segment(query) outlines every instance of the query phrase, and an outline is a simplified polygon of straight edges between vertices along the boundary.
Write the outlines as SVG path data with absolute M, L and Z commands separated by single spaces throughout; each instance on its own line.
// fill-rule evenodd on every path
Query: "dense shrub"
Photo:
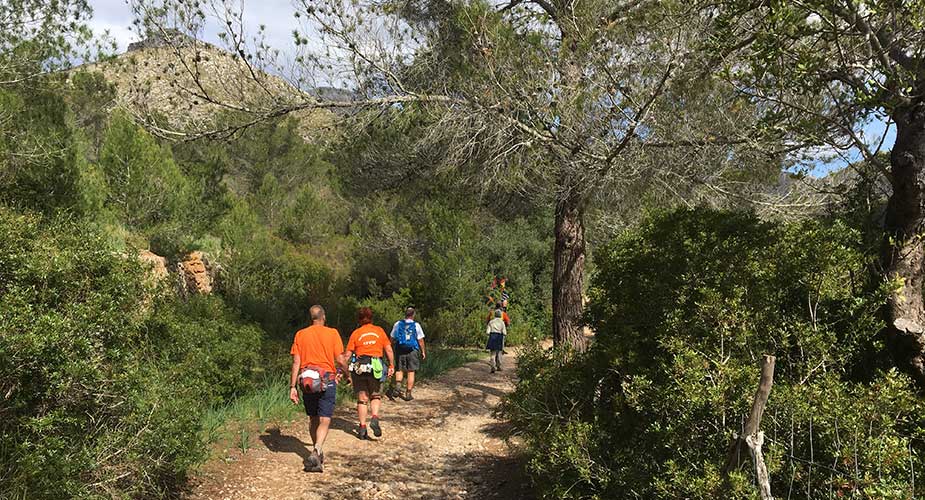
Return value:
M 165 370 L 172 378 L 197 391 L 204 402 L 211 404 L 223 403 L 252 389 L 254 380 L 252 373 L 261 366 L 260 347 L 264 333 L 255 325 L 244 324 L 237 318 L 237 314 L 216 296 L 193 296 L 187 303 L 169 297 L 164 299 L 156 312 L 145 324 L 146 333 L 153 356 L 161 370 Z
M 543 226 L 546 219 L 517 217 L 505 220 L 472 206 L 470 200 L 442 199 L 438 196 L 422 198 L 406 189 L 390 198 L 370 199 L 351 228 L 355 239 L 350 292 L 365 303 L 389 302 L 386 306 L 399 315 L 406 304 L 416 305 L 430 340 L 456 346 L 479 347 L 486 343 L 485 326 L 488 312 L 484 295 L 494 276 L 506 276 L 512 294 L 510 315 L 514 324 L 509 342 L 520 342 L 532 335 L 543 335 L 550 330 L 551 242 L 546 235 L 552 232 Z M 396 303 L 396 296 L 402 297 L 405 302 Z
M 54 498 L 159 496 L 183 477 L 187 468 L 202 457 L 203 448 L 197 436 L 202 412 L 211 401 L 243 391 L 259 345 L 257 330 L 234 321 L 214 298 L 183 305 L 163 298 L 147 285 L 138 262 L 110 251 L 103 236 L 82 222 L 49 222 L 0 209 L 0 337 L 0 391 L 4 396 L 0 409 L 0 497 Z
M 299 248 L 273 234 L 260 224 L 245 202 L 236 203 L 217 227 L 225 248 L 222 261 L 221 292 L 236 309 L 247 319 L 256 322 L 275 339 L 291 340 L 295 330 L 306 324 L 309 306 L 319 303 L 329 306 L 335 303 L 334 278 L 330 268 L 308 253 L 301 252 Z
M 760 221 L 752 215 L 704 210 L 678 210 L 653 217 L 597 253 L 597 269 L 590 292 L 589 319 L 598 335 L 585 356 L 529 350 L 521 359 L 518 390 L 505 402 L 504 411 L 525 439 L 531 454 L 529 467 L 544 495 L 551 498 L 757 498 L 750 471 L 737 472 L 724 492 L 721 470 L 733 432 L 740 432 L 758 381 L 758 360 L 762 352 L 777 355 L 775 382 L 761 428 L 766 432 L 765 451 L 775 495 L 796 498 L 860 497 L 865 498 L 911 498 L 913 470 L 922 470 L 923 406 L 907 376 L 879 368 L 878 311 L 885 291 L 864 281 L 871 258 L 863 249 L 860 234 L 842 225 L 811 222 L 778 224 Z
M 47 213 L 63 211 L 82 213 L 94 208 L 87 205 L 81 184 L 82 178 L 88 174 L 89 167 L 81 153 L 82 148 L 73 126 L 73 118 L 59 92 L 47 85 L 6 85 L 0 92 L 0 108 L 5 116 L 0 125 L 0 202 L 7 204 Z

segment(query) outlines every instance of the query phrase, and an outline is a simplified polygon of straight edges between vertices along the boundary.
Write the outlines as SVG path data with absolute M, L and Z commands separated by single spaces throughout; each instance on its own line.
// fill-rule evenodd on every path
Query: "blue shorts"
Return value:
M 318 393 L 302 393 L 302 398 L 306 413 L 309 416 L 332 417 L 334 410 L 336 399 L 336 391 L 337 383 L 332 381 L 328 383 L 325 391 Z

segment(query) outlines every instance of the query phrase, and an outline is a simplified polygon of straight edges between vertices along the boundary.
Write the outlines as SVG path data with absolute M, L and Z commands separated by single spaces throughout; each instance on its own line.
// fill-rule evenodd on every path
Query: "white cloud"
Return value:
M 107 34 L 116 42 L 118 52 L 124 52 L 127 48 L 129 44 L 138 40 L 137 34 L 130 29 L 131 23 L 127 24 L 117 24 L 94 18 L 89 22 L 89 26 L 97 37 L 101 37 Z
M 254 1 L 243 1 L 245 29 L 252 34 L 256 34 L 260 25 L 264 25 L 266 40 L 268 44 L 284 53 L 293 50 L 292 31 L 298 26 L 293 14 L 295 10 L 290 0 L 272 0 Z M 132 31 L 133 14 L 126 0 L 88 0 L 94 12 L 90 25 L 94 33 L 101 34 L 107 29 L 117 42 L 120 51 L 126 50 L 129 43 L 138 40 L 138 35 Z M 212 16 L 202 35 L 205 41 L 217 44 L 218 20 Z M 206 8 L 207 15 L 211 15 L 210 9 Z M 220 1 L 213 4 L 220 5 Z

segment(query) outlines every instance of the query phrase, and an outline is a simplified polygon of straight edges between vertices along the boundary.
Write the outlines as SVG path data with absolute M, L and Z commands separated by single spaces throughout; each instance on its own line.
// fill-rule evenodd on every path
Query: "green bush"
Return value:
M 204 402 L 210 404 L 219 404 L 253 390 L 253 373 L 262 366 L 261 351 L 262 332 L 257 326 L 242 323 L 235 312 L 227 307 L 221 299 L 215 296 L 194 296 L 186 303 L 171 297 L 163 299 L 156 313 L 145 323 L 146 333 L 158 365 L 169 372 L 170 376 L 187 387 L 195 388 Z
M 57 80 L 51 79 L 48 85 L 9 85 L 0 90 L 0 108 L 4 114 L 0 129 L 0 201 L 7 205 L 50 214 L 58 212 L 85 213 L 96 208 L 92 202 L 93 194 L 85 192 L 82 179 L 90 174 L 90 167 L 82 155 L 84 146 L 79 139 L 73 125 L 73 118 L 59 92 L 50 88 Z
M 131 121 L 128 116 L 118 113 L 111 117 L 100 151 L 99 164 L 109 189 L 105 204 L 127 227 L 144 233 L 150 238 L 153 252 L 168 255 L 176 255 L 191 244 L 184 219 L 193 209 L 193 192 L 189 182 L 175 162 L 169 148 L 158 144 L 152 136 Z
M 493 276 L 506 276 L 512 292 L 511 314 L 514 324 L 509 342 L 518 343 L 531 336 L 546 336 L 551 324 L 551 247 L 542 216 L 532 220 L 521 217 L 505 220 L 472 206 L 470 200 L 456 200 L 454 195 L 426 197 L 403 192 L 389 200 L 373 199 L 364 207 L 351 229 L 356 240 L 351 271 L 351 292 L 365 302 L 393 301 L 396 293 L 408 298 L 403 304 L 388 304 L 398 316 L 405 305 L 412 304 L 417 307 L 429 339 L 448 345 L 474 347 L 486 342 L 485 327 L 488 309 L 485 305 L 485 294 Z M 458 205 L 471 208 L 462 211 Z
M 777 356 L 775 382 L 762 424 L 773 493 L 791 498 L 911 498 L 913 471 L 922 469 L 923 406 L 909 378 L 883 367 L 879 312 L 886 291 L 864 279 L 873 257 L 864 251 L 861 234 L 837 222 L 827 225 L 816 222 L 778 224 L 760 221 L 752 215 L 697 209 L 654 215 L 597 253 L 597 271 L 592 280 L 588 318 L 598 335 L 588 354 L 581 355 L 527 349 L 520 362 L 518 387 L 503 407 L 530 450 L 529 469 L 547 498 L 757 498 L 750 468 L 733 474 L 725 492 L 721 471 L 732 434 L 741 431 L 758 382 L 758 360 L 763 352 Z
M 273 234 L 260 224 L 246 203 L 238 202 L 219 224 L 218 231 L 224 246 L 222 268 L 220 275 L 220 289 L 231 305 L 241 312 L 244 318 L 256 322 L 275 339 L 291 340 L 295 331 L 307 324 L 309 306 L 316 303 L 327 305 L 336 303 L 335 280 L 330 268 L 308 253 L 301 252 L 299 248 Z
M 5 395 L 0 410 L 0 478 L 0 497 L 59 498 L 163 496 L 183 480 L 186 470 L 205 455 L 199 437 L 200 416 L 209 403 L 245 391 L 259 348 L 259 331 L 236 322 L 217 298 L 205 298 L 186 304 L 176 303 L 148 287 L 139 262 L 108 250 L 105 236 L 84 222 L 66 221 L 50 222 L 0 209 L 0 348 L 0 390 Z

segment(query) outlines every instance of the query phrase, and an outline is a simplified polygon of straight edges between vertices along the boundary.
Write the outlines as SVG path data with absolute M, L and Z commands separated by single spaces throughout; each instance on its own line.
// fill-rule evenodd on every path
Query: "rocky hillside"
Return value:
M 309 97 L 318 92 L 302 92 L 281 77 L 266 73 L 246 63 L 239 57 L 211 44 L 175 33 L 169 43 L 161 35 L 131 44 L 128 51 L 105 61 L 82 67 L 91 71 L 99 71 L 116 87 L 118 103 L 144 122 L 167 124 L 165 128 L 191 130 L 207 128 L 214 124 L 215 119 L 229 113 L 249 113 L 284 106 Z M 333 124 L 336 115 L 323 109 L 293 113 L 302 124 L 302 135 L 307 139 L 319 139 Z M 342 93 L 346 91 L 334 89 L 323 89 Z

